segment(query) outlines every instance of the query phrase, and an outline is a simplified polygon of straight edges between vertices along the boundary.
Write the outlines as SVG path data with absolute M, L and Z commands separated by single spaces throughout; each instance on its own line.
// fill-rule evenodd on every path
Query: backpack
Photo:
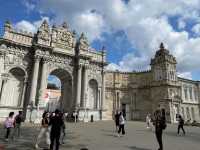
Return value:
M 165 120 L 162 120 L 161 123 L 161 127 L 163 130 L 167 128 L 167 124 Z
M 20 115 L 17 115 L 15 119 L 15 123 L 16 123 L 20 124 L 22 121 L 22 119 Z

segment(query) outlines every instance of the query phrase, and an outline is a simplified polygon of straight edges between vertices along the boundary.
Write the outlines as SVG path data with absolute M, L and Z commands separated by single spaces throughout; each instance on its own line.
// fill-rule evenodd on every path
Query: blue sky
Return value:
M 0 0 L 1 3 L 0 8 L 0 33 L 2 33 L 4 20 L 5 21 L 9 19 L 13 24 L 16 29 L 21 29 L 28 30 L 32 32 L 36 32 L 37 28 L 44 19 L 48 19 L 50 25 L 55 24 L 60 25 L 63 21 L 67 21 L 71 29 L 75 29 L 78 33 L 85 32 L 93 48 L 100 49 L 105 46 L 107 50 L 107 61 L 111 63 L 108 68 L 113 70 L 117 69 L 125 71 L 142 70 L 149 68 L 150 59 L 154 56 L 155 52 L 158 48 L 160 42 L 164 42 L 166 46 L 177 59 L 177 70 L 180 76 L 196 80 L 200 80 L 200 8 L 200 0 L 175 0 L 167 2 L 163 0 L 152 0 L 151 2 L 148 0 L 105 0 L 101 1 L 97 0 L 85 0 L 83 4 L 81 0 L 5 0 Z

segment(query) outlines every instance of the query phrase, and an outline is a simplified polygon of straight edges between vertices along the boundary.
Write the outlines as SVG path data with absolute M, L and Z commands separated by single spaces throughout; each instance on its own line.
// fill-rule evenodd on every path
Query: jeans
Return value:
M 124 124 L 121 125 L 119 125 L 118 135 L 119 134 L 121 133 L 121 130 L 123 135 L 125 134 Z
M 13 128 L 6 128 L 6 133 L 5 138 L 8 139 L 9 137 L 13 138 Z
M 15 135 L 17 131 L 17 136 L 19 137 L 21 133 L 21 124 L 16 123 L 14 130 L 14 135 Z
M 178 135 L 181 128 L 183 132 L 185 135 L 185 129 L 184 131 L 183 125 L 178 125 Z
M 51 139 L 50 150 L 53 150 L 54 146 L 54 142 L 56 142 L 56 150 L 59 150 L 60 141 L 59 143 L 60 137 L 60 133 L 51 133 L 50 138 Z
M 156 138 L 158 142 L 159 146 L 159 150 L 163 150 L 162 136 L 162 129 L 156 129 L 155 134 L 156 132 Z
M 46 137 L 46 142 L 49 146 L 50 144 L 49 131 L 50 130 L 46 127 L 42 127 L 36 141 L 36 144 L 39 144 L 41 140 L 41 139 L 44 135 L 45 133 Z

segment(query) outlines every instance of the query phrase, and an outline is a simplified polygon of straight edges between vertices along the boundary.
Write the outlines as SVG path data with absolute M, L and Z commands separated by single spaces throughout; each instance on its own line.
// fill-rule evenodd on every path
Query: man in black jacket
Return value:
M 59 143 L 60 145 L 59 141 L 61 132 L 61 128 L 63 127 L 64 122 L 60 114 L 60 112 L 57 108 L 55 111 L 55 116 L 52 116 L 50 119 L 49 126 L 51 126 L 50 141 L 51 139 L 50 150 L 53 150 L 54 144 L 55 141 L 56 143 L 56 150 L 59 150 Z
M 180 114 L 179 116 L 178 120 L 179 118 L 178 123 L 178 135 L 181 128 L 182 130 L 184 135 L 185 135 L 185 131 L 183 127 L 184 123 L 184 120 Z
M 160 109 L 160 108 L 156 110 L 154 114 L 154 120 L 155 130 L 156 138 L 158 142 L 159 146 L 159 149 L 157 150 L 163 150 L 162 134 L 164 129 L 166 128 L 166 120 L 165 113 L 165 109 Z

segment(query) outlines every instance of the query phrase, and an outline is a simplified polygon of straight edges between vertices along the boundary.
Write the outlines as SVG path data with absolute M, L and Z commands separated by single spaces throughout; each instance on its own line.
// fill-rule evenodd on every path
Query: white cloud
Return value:
M 24 20 L 21 21 L 17 23 L 16 22 L 15 28 L 18 30 L 28 31 L 34 33 L 38 30 L 37 29 L 35 25 L 28 21 Z
M 178 71 L 178 77 L 189 79 L 192 79 L 192 75 L 191 72 L 185 72 L 179 73 Z
M 193 31 L 196 35 L 200 35 L 200 24 L 197 24 L 192 27 L 192 33 Z
M 106 70 L 114 71 L 119 70 L 121 70 L 120 66 L 114 63 L 110 63 L 106 68 Z
M 200 45 L 200 37 L 190 37 L 188 32 L 185 28 L 188 24 L 188 20 L 191 20 L 196 23 L 200 22 L 200 0 L 175 0 L 171 1 L 159 0 L 134 0 L 130 1 L 126 4 L 121 0 L 107 0 L 103 1 L 95 0 L 75 0 L 41 0 L 37 5 L 37 9 L 41 12 L 47 13 L 49 12 L 54 15 L 53 22 L 60 23 L 67 20 L 71 27 L 79 31 L 85 31 L 91 41 L 101 37 L 103 32 L 108 32 L 110 33 L 122 30 L 126 33 L 129 41 L 137 51 L 134 51 L 124 55 L 118 65 L 110 64 L 111 68 L 117 68 L 119 67 L 123 70 L 144 69 L 149 68 L 150 58 L 153 57 L 161 41 L 165 43 L 166 47 L 168 47 L 171 53 L 176 56 L 178 63 L 177 67 L 179 72 L 189 72 L 199 70 L 200 59 L 198 57 L 200 53 L 199 49 Z M 177 32 L 169 22 L 169 17 L 176 17 L 179 16 L 178 21 L 178 27 L 182 32 Z M 192 29 L 194 33 L 199 33 L 199 28 L 197 26 Z
M 43 21 L 43 20 L 47 20 L 49 23 L 50 21 L 48 17 L 41 17 L 41 20 L 33 21 L 35 22 L 30 22 L 26 20 L 22 20 L 22 21 L 16 23 L 14 26 L 19 32 L 20 30 L 29 32 L 36 33 L 38 28 L 41 24 Z
M 178 22 L 178 28 L 180 29 L 184 29 L 186 27 L 186 23 L 183 19 L 179 19 Z
M 85 12 L 85 13 L 78 15 L 73 18 L 72 24 L 73 26 L 79 33 L 84 31 L 86 34 L 89 40 L 91 41 L 97 38 L 99 39 L 101 38 L 101 34 L 103 31 L 105 27 L 105 24 L 103 19 L 102 16 L 96 13 L 89 12 Z
M 23 2 L 22 2 L 27 9 L 28 13 L 29 12 L 35 9 L 35 4 L 34 4 L 29 0 L 23 0 Z

